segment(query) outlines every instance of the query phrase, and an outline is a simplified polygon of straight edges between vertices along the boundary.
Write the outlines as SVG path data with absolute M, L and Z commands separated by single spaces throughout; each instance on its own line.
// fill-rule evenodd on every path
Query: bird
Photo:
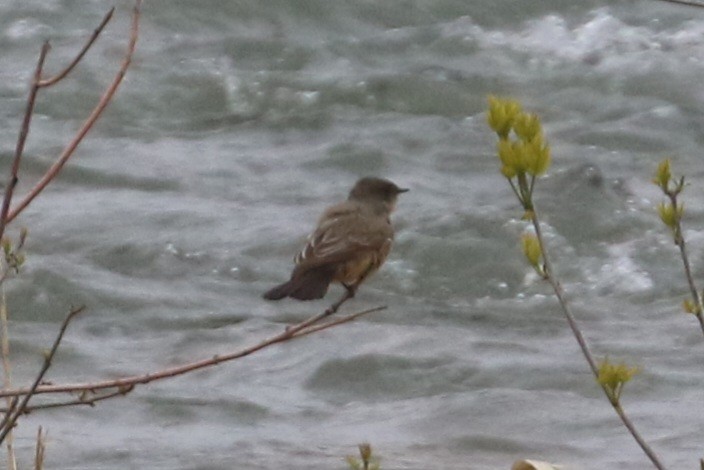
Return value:
M 295 265 L 289 280 L 265 292 L 263 298 L 269 300 L 278 300 L 288 297 L 305 301 L 323 298 L 332 282 L 341 283 L 346 290 L 346 297 L 336 304 L 334 310 L 346 299 L 354 296 L 360 284 L 368 277 L 379 269 L 386 259 L 393 245 L 394 231 L 389 215 L 394 211 L 398 195 L 408 191 L 386 179 L 375 177 L 363 177 L 356 182 L 350 192 L 346 201 L 328 207 L 322 214 L 314 231 L 308 236 L 307 243 L 294 258 Z

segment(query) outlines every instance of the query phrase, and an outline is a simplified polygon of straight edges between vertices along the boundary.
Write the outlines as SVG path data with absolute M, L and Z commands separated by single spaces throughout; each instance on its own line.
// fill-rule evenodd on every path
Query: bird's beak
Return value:
M 397 191 L 398 194 L 408 192 L 409 190 L 409 188 L 398 188 Z

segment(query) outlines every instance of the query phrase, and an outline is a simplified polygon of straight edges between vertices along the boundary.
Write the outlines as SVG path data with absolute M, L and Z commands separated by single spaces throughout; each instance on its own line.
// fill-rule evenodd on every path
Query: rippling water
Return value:
M 517 242 L 526 225 L 494 158 L 494 138 L 485 123 L 486 94 L 512 95 L 542 117 L 553 152 L 553 167 L 536 189 L 554 262 L 594 353 L 641 366 L 642 372 L 626 389 L 623 405 L 669 468 L 693 468 L 704 452 L 700 446 L 704 341 L 693 319 L 679 312 L 686 289 L 677 253 L 652 208 L 661 199 L 650 180 L 659 159 L 672 154 L 675 171 L 688 174 L 686 232 L 696 276 L 703 279 L 704 212 L 701 157 L 704 60 L 704 11 L 660 2 L 364 1 L 146 1 L 136 59 L 114 102 L 57 181 L 14 225 L 30 227 L 27 270 L 8 284 L 16 384 L 30 380 L 69 305 L 85 304 L 89 312 L 72 326 L 48 379 L 58 383 L 142 373 L 240 348 L 325 308 L 330 301 L 266 303 L 260 293 L 288 276 L 293 255 L 325 206 L 344 197 L 357 177 L 370 174 L 387 177 L 412 191 L 402 196 L 396 213 L 397 243 L 388 262 L 344 309 L 350 311 L 387 303 L 389 309 L 358 322 L 267 350 L 239 362 L 139 388 L 127 397 L 88 408 L 36 413 L 23 420 L 16 434 L 20 457 L 28 463 L 38 423 L 49 429 L 47 468 L 341 469 L 358 442 L 371 441 L 387 469 L 508 469 L 516 458 L 533 458 L 565 464 L 569 468 L 651 468 L 596 387 L 551 293 L 523 261 Z M 110 7 L 106 2 L 32 1 L 0 4 L 0 170 L 7 174 L 31 73 L 42 39 L 53 40 L 47 69 L 59 70 Z M 95 48 L 71 78 L 41 94 L 23 166 L 19 193 L 37 179 L 81 122 L 120 63 L 130 14 L 125 2 Z

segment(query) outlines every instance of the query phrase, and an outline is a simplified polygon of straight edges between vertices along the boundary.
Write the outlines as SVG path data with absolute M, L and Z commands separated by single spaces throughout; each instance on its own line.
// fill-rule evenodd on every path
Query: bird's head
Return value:
M 390 213 L 394 208 L 399 194 L 409 191 L 407 188 L 401 188 L 389 180 L 375 177 L 365 177 L 358 180 L 350 192 L 348 199 L 354 201 L 367 202 L 377 204 L 382 204 Z

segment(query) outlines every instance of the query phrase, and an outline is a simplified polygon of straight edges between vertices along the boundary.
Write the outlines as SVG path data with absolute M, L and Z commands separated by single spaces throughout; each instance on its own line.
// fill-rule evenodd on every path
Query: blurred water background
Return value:
M 72 325 L 48 378 L 55 382 L 74 382 L 144 373 L 246 346 L 326 307 L 341 292 L 335 288 L 324 302 L 264 302 L 260 293 L 288 276 L 292 257 L 324 207 L 344 197 L 357 177 L 378 174 L 412 190 L 402 196 L 395 216 L 398 240 L 387 263 L 343 309 L 347 312 L 384 304 L 390 309 L 349 325 L 275 347 L 237 362 L 144 387 L 100 406 L 39 412 L 23 420 L 15 435 L 19 455 L 28 465 L 38 424 L 49 430 L 46 469 L 345 469 L 344 459 L 362 441 L 371 441 L 385 469 L 507 469 L 519 457 L 547 460 L 575 468 L 645 469 L 651 466 L 616 417 L 595 384 L 551 293 L 523 261 L 518 240 L 526 225 L 512 193 L 500 174 L 484 112 L 488 93 L 513 96 L 542 117 L 553 152 L 553 166 L 536 190 L 554 263 L 595 354 L 640 366 L 643 372 L 626 387 L 623 405 L 669 468 L 696 468 L 702 456 L 704 340 L 694 318 L 680 312 L 686 287 L 676 250 L 653 210 L 660 197 L 650 181 L 658 161 L 670 155 L 676 172 L 688 175 L 686 228 L 695 276 L 704 281 L 704 170 L 701 153 L 704 101 L 704 11 L 657 1 L 631 1 L 387 0 L 145 1 L 136 58 L 116 98 L 60 177 L 13 226 L 30 228 L 26 270 L 8 285 L 15 384 L 30 381 L 69 306 L 85 304 L 88 312 Z M 70 59 L 112 4 L 101 0 L 26 0 L 0 3 L 0 171 L 6 176 L 41 41 L 53 41 L 46 70 L 55 71 Z M 115 19 L 72 77 L 40 95 L 23 166 L 19 194 L 31 187 L 81 123 L 119 65 L 128 36 L 130 2 L 119 2 Z

